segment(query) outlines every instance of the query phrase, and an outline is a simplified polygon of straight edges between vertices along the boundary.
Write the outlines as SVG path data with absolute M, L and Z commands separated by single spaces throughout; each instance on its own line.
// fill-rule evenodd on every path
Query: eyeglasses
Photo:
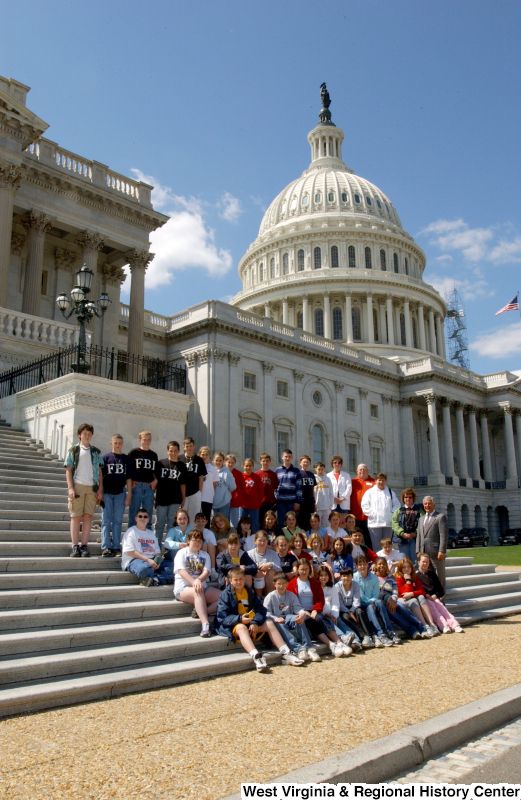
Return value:
M 149 515 L 147 514 L 138 514 L 136 518 L 148 519 L 149 517 Z

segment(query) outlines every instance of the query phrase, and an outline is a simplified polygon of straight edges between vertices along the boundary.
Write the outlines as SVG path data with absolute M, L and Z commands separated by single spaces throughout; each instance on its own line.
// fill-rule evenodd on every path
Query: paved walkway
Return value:
M 494 774 L 494 771 L 482 769 L 495 759 L 502 756 L 512 749 L 521 747 L 521 717 L 517 720 L 457 749 L 424 763 L 420 768 L 412 772 L 403 773 L 388 783 L 472 783 L 477 769 L 481 772 Z M 517 779 L 518 783 L 521 770 L 517 760 Z M 501 778 L 501 782 L 512 782 L 507 775 Z M 499 782 L 498 778 L 491 782 Z

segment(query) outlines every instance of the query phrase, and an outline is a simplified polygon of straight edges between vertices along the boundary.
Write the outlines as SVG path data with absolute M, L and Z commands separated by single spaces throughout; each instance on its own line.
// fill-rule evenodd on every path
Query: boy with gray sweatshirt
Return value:
M 287 591 L 288 578 L 284 572 L 279 572 L 274 575 L 273 581 L 275 589 L 264 598 L 264 605 L 267 610 L 267 617 L 274 621 L 281 635 L 292 652 L 296 653 L 304 661 L 320 661 L 321 659 L 313 645 L 309 632 L 305 624 L 306 614 L 296 594 Z

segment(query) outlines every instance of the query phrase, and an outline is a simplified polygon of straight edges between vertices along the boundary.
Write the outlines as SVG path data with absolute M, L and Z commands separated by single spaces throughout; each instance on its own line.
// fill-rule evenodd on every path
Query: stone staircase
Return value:
M 0 420 L 0 717 L 124 694 L 253 669 L 252 660 L 239 648 L 221 637 L 199 638 L 200 623 L 190 618 L 191 607 L 173 600 L 171 586 L 152 588 L 139 586 L 134 576 L 121 571 L 119 560 L 102 559 L 93 534 L 90 559 L 70 559 L 69 522 L 63 466 L 36 449 L 24 432 L 14 430 Z M 517 573 L 495 573 L 494 566 L 474 566 L 471 558 L 451 558 L 447 571 L 449 588 L 447 604 L 463 625 L 492 616 L 521 613 L 521 584 Z M 281 663 L 278 653 L 267 653 L 269 663 Z

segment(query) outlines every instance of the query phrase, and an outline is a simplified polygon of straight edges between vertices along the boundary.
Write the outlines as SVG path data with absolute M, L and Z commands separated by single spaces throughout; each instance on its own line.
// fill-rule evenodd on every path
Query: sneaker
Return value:
M 402 639 L 400 637 L 397 633 L 394 633 L 391 638 L 393 645 L 399 645 L 402 643 Z
M 102 550 L 102 557 L 108 558 L 109 557 L 113 557 L 114 553 L 112 550 L 113 549 L 106 548 Z
M 380 637 L 380 641 L 383 643 L 384 647 L 392 647 L 393 645 L 393 641 L 392 639 L 389 635 L 385 634 L 384 635 Z
M 383 638 L 385 637 L 374 636 L 373 639 L 375 648 L 380 648 L 384 647 Z
M 96 540 L 97 543 L 100 544 L 101 544 L 101 537 L 98 537 Z M 91 530 L 92 532 L 92 527 Z
M 354 653 L 359 652 L 363 649 L 361 644 L 359 640 L 354 640 L 351 644 L 351 646 Z
M 319 662 L 322 660 L 320 656 L 315 648 L 308 648 L 307 651 L 309 658 L 312 662 Z
M 446 626 L 443 627 L 442 633 L 445 634 L 450 634 L 451 632 L 451 631 L 450 627 L 446 625 Z
M 81 549 L 81 557 L 90 558 L 90 553 L 88 549 L 87 545 L 82 545 L 80 549 Z
M 422 630 L 421 637 L 424 639 L 429 639 L 433 638 L 432 633 L 430 630 L 426 629 L 423 632 Z
M 311 661 L 311 657 L 309 654 L 308 650 L 305 648 L 301 648 L 297 655 L 302 661 L 307 662 Z
M 355 638 L 355 634 L 353 633 L 348 633 L 350 634 L 345 634 L 339 637 L 341 638 L 342 643 L 348 646 L 350 646 Z
M 146 578 L 140 579 L 139 583 L 140 585 L 148 588 L 149 587 L 153 585 L 153 583 L 154 579 L 152 577 L 148 577 Z
M 352 655 L 353 651 L 351 647 L 347 645 L 343 642 L 342 642 L 336 647 L 341 647 L 343 650 L 344 656 L 348 656 Z
M 343 648 L 340 642 L 338 643 L 331 642 L 329 646 L 332 655 L 336 658 L 342 657 L 344 654 Z
M 285 665 L 300 666 L 304 665 L 304 660 L 299 657 L 299 656 L 295 654 L 290 652 L 289 654 L 284 654 L 282 657 L 282 664 Z
M 413 641 L 414 640 L 416 640 L 424 638 L 423 634 L 416 630 L 412 636 Z
M 372 637 L 367 635 L 365 636 L 364 636 L 362 641 L 361 646 L 364 649 L 369 649 L 375 647 L 374 642 Z
M 464 632 L 462 627 L 459 624 L 454 630 L 455 633 L 462 633 Z
M 436 625 L 429 625 L 428 628 L 429 629 L 431 630 L 433 637 L 440 635 L 440 632 Z
M 196 610 L 195 607 L 192 610 L 191 614 L 191 618 L 194 619 L 198 619 L 198 615 Z
M 265 671 L 268 667 L 268 665 L 262 653 L 258 653 L 253 659 L 257 671 L 261 672 Z
M 201 626 L 203 627 L 199 635 L 202 638 L 209 638 L 211 637 L 211 633 L 209 624 Z
M 120 558 L 122 557 L 122 553 L 120 549 L 112 549 L 112 556 L 115 558 Z
M 70 554 L 69 554 L 71 558 L 77 558 L 81 557 L 81 550 L 79 545 L 73 545 L 71 549 Z

